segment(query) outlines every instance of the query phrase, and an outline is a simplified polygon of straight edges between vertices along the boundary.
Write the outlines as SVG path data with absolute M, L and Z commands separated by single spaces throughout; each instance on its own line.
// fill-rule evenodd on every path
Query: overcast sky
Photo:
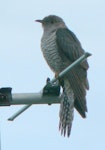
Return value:
M 104 116 L 105 112 L 105 47 L 105 0 L 90 0 L 86 1 L 82 0 L 75 0 L 71 1 L 67 0 L 55 0 L 51 1 L 47 0 L 37 0 L 39 1 L 31 0 L 20 0 L 16 1 L 12 0 L 4 0 L 0 2 L 0 72 L 0 87 L 13 87 L 12 93 L 35 92 L 39 92 L 45 84 L 45 82 L 47 77 L 53 78 L 53 74 L 47 65 L 42 55 L 40 48 L 40 41 L 42 34 L 42 28 L 40 24 L 33 21 L 36 19 L 41 19 L 46 16 L 52 14 L 58 15 L 63 18 L 68 27 L 76 34 L 78 38 L 81 42 L 84 49 L 89 52 L 93 54 L 88 60 L 90 65 L 90 68 L 88 72 L 88 76 L 90 84 L 90 89 L 87 94 L 87 100 L 88 110 L 87 119 L 82 119 L 79 114 L 75 110 L 75 115 L 71 135 L 69 139 L 62 136 L 58 130 L 59 116 L 59 105 L 53 105 L 49 106 L 45 105 L 34 105 L 26 111 L 13 122 L 8 122 L 7 119 L 18 110 L 23 106 L 0 107 L 0 123 L 2 150 L 52 150 L 56 149 L 65 150 L 63 149 L 70 150 L 101 150 L 105 149 L 105 120 Z

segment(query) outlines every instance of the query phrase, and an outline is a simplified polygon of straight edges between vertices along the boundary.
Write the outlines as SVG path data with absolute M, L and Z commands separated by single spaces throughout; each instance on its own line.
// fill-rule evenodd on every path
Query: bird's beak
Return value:
M 42 23 L 43 20 L 34 20 L 37 22 Z

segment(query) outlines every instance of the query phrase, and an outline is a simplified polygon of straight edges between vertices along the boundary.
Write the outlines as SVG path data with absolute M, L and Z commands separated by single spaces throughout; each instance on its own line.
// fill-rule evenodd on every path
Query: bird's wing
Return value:
M 75 102 L 75 108 L 78 110 L 82 117 L 85 117 L 85 112 L 87 111 L 86 102 L 86 89 L 89 89 L 89 86 L 87 78 L 87 70 L 89 66 L 88 65 L 87 60 L 85 60 L 79 65 L 73 69 L 67 74 L 67 78 L 69 79 L 71 86 L 74 92 Z M 64 61 L 69 60 L 70 62 L 71 63 L 75 61 L 77 59 L 82 55 L 84 54 L 84 50 L 83 50 L 79 41 L 72 31 L 71 31 L 66 28 L 61 28 L 56 31 L 56 40 L 58 48 L 59 53 Z M 66 59 L 63 58 L 67 57 L 66 58 Z

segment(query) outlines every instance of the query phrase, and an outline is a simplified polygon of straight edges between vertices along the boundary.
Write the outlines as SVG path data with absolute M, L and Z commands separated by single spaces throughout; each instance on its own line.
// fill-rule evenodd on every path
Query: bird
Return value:
M 51 70 L 54 72 L 56 78 L 58 76 L 61 71 L 62 71 L 70 65 L 85 53 L 85 51 L 82 47 L 81 43 L 80 42 L 76 36 L 66 25 L 62 18 L 58 16 L 54 15 L 49 15 L 40 20 L 40 19 L 34 21 L 41 23 L 42 25 L 43 30 L 43 34 L 41 40 L 41 49 L 44 57 Z M 85 59 L 85 60 L 75 67 L 63 77 L 60 79 L 59 83 L 63 90 L 62 91 L 62 97 L 60 105 L 59 118 L 60 116 L 59 123 L 59 129 L 62 135 L 69 137 L 71 133 L 72 124 L 74 116 L 74 108 L 78 111 L 82 118 L 86 118 L 87 109 L 86 94 L 87 90 L 89 90 L 89 84 L 87 76 L 87 71 L 89 67 L 89 65 L 87 61 L 87 59 Z

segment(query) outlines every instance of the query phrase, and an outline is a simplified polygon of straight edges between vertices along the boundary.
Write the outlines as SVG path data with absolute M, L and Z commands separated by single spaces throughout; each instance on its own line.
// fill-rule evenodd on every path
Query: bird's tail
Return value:
M 66 134 L 69 138 L 70 135 L 72 124 L 74 113 L 74 97 L 73 90 L 71 89 L 69 81 L 66 79 L 64 79 L 63 88 L 63 93 L 61 102 L 60 106 L 60 110 L 59 117 L 60 115 L 59 128 L 60 132 L 61 130 L 61 136 L 63 133 L 64 137 Z

